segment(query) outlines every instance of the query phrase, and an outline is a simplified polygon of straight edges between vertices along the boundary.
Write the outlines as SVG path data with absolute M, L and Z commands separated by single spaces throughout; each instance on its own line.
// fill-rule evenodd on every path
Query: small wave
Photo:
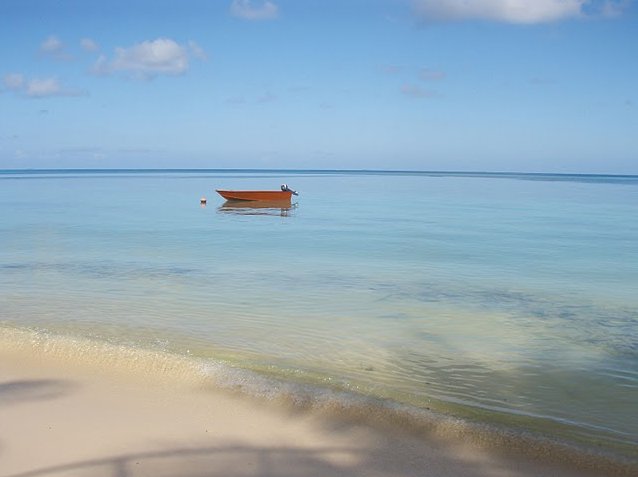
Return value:
M 520 429 L 512 429 L 490 423 L 479 423 L 443 414 L 428 408 L 420 408 L 386 399 L 372 397 L 319 385 L 287 381 L 243 368 L 227 362 L 175 354 L 162 350 L 144 349 L 98 341 L 85 338 L 55 334 L 45 330 L 13 328 L 0 325 L 0 350 L 7 353 L 34 357 L 94 371 L 132 376 L 139 382 L 163 382 L 172 386 L 178 383 L 199 388 L 239 394 L 244 397 L 270 402 L 342 422 L 367 425 L 424 437 L 430 436 L 473 443 L 479 447 L 507 449 L 526 456 L 567 463 L 584 468 L 600 470 L 609 475 L 633 475 L 638 469 L 637 449 L 616 453 L 555 440 Z
M 22 329 L 0 326 L 0 348 L 4 351 L 15 354 L 47 359 L 71 366 L 100 370 L 116 374 L 126 374 L 145 379 L 172 381 L 180 381 L 192 383 L 202 382 L 206 377 L 201 364 L 187 356 L 174 355 L 160 350 L 143 349 L 120 345 L 79 337 L 60 335 L 37 329 Z

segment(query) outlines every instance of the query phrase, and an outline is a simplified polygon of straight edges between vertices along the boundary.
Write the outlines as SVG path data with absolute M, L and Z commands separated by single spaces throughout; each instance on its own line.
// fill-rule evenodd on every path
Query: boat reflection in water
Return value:
M 223 213 L 239 215 L 265 215 L 286 217 L 292 215 L 293 210 L 299 205 L 288 200 L 262 201 L 228 200 L 218 208 L 218 213 Z

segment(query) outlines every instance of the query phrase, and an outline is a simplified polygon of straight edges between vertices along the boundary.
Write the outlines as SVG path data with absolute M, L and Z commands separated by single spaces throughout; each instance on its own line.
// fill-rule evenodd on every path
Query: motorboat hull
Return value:
M 268 191 L 246 190 L 239 191 L 235 190 L 217 190 L 215 191 L 228 201 L 268 201 L 273 202 L 290 201 L 292 196 L 293 192 L 289 190 L 285 191 Z

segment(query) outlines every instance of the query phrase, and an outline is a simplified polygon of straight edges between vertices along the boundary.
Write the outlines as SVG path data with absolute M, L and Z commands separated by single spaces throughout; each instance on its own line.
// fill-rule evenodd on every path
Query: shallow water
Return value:
M 42 334 L 83 337 L 136 349 L 159 350 L 234 369 L 228 379 L 243 383 L 260 375 L 262 393 L 268 378 L 363 396 L 430 409 L 476 422 L 495 424 L 637 457 L 638 431 L 638 177 L 282 171 L 59 171 L 19 172 L 0 171 L 0 323 L 7 329 L 30 329 Z M 244 189 L 277 188 L 283 181 L 301 192 L 292 207 L 236 207 L 215 196 L 214 188 Z M 198 201 L 203 194 L 209 199 L 205 208 Z M 235 374 L 242 369 L 258 373 Z

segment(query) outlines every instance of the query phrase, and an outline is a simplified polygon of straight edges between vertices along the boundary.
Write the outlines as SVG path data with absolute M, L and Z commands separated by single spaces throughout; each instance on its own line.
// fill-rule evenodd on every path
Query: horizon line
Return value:
M 399 169 L 319 169 L 315 168 L 309 169 L 281 168 L 25 168 L 21 169 L 0 169 L 0 173 L 34 173 L 57 172 L 277 172 L 336 173 L 378 173 L 401 174 L 432 174 L 455 175 L 504 175 L 557 176 L 604 177 L 634 177 L 638 178 L 638 174 L 600 173 L 560 172 L 538 172 L 504 171 L 453 170 L 433 170 Z

